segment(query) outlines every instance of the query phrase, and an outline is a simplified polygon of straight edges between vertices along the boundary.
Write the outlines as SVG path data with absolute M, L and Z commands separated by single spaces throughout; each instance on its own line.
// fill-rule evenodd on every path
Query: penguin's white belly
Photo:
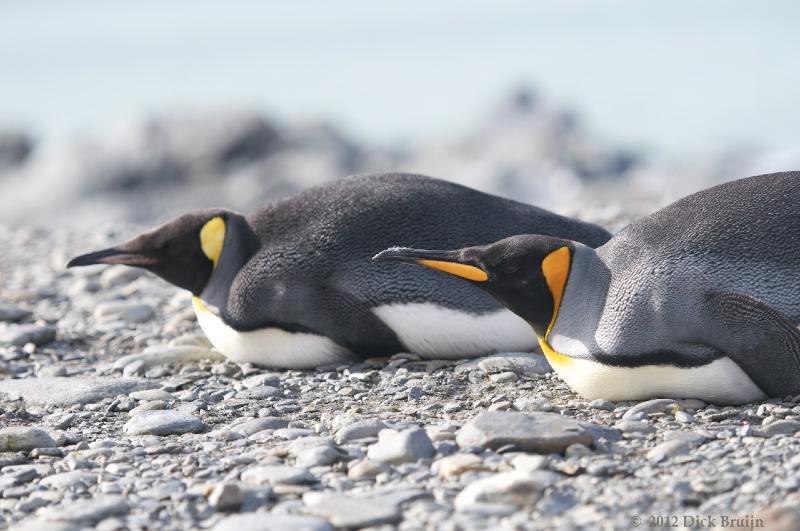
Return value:
M 372 310 L 377 317 L 393 330 L 405 347 L 411 352 L 430 359 L 455 359 L 473 357 L 496 352 L 521 351 L 530 351 L 536 348 L 536 336 L 530 326 L 522 319 L 511 312 L 504 309 L 484 315 L 476 315 L 428 303 L 411 303 L 409 304 L 392 304 L 375 307 Z
M 601 398 L 614 401 L 623 400 L 640 400 L 659 397 L 676 398 L 697 398 L 714 404 L 736 404 L 764 400 L 766 396 L 737 364 L 727 357 L 719 358 L 703 366 L 686 368 L 664 365 L 648 365 L 637 367 L 620 367 L 607 365 L 588 360 L 568 357 L 545 348 L 545 355 L 556 372 L 572 389 L 587 399 Z
M 233 361 L 239 363 L 250 363 L 264 367 L 305 369 L 352 359 L 350 351 L 326 337 L 314 334 L 290 332 L 277 328 L 267 328 L 258 330 L 241 332 L 230 327 L 211 311 L 199 299 L 193 298 L 193 304 L 198 321 L 203 331 L 216 349 Z

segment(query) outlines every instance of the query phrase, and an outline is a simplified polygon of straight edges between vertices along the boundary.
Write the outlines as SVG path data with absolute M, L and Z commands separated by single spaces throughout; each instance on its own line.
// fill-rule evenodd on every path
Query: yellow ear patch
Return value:
M 449 273 L 469 280 L 482 282 L 488 280 L 488 274 L 480 268 L 474 266 L 452 262 L 433 260 L 424 260 L 417 260 L 418 264 Z
M 204 224 L 200 232 L 200 237 L 201 247 L 204 253 L 213 264 L 215 268 L 222 251 L 225 235 L 226 226 L 223 218 L 218 216 L 213 218 Z
M 547 329 L 544 340 L 546 340 L 557 318 L 560 306 L 570 269 L 571 256 L 569 248 L 564 246 L 548 254 L 542 261 L 542 271 L 554 301 L 553 315 Z

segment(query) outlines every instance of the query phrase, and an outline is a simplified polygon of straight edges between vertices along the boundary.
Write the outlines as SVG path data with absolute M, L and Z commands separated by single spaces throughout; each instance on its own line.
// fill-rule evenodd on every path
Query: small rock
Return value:
M 687 454 L 693 448 L 693 444 L 685 440 L 674 440 L 670 441 L 664 442 L 650 449 L 647 453 L 647 457 L 650 461 L 657 462 L 676 456 Z
M 544 489 L 555 484 L 559 478 L 559 474 L 548 471 L 539 470 L 531 472 L 512 471 L 500 473 L 475 481 L 470 484 L 456 496 L 454 503 L 455 507 L 460 510 L 467 510 L 478 503 L 509 505 L 520 508 L 533 506 L 540 497 Z
M 557 414 L 547 413 L 536 413 L 528 414 L 517 412 L 492 411 L 482 413 L 470 420 L 459 432 L 455 441 L 463 448 L 474 446 L 495 449 L 510 445 L 519 450 L 543 453 L 562 452 L 570 445 L 577 443 L 588 445 L 594 441 L 590 432 L 577 422 Z
M 0 301 L 0 322 L 16 322 L 27 318 L 31 316 L 32 312 Z
M 355 480 L 374 477 L 378 475 L 389 471 L 389 467 L 385 464 L 367 459 L 364 459 L 353 464 L 348 470 L 348 477 Z
M 230 516 L 220 521 L 213 527 L 213 531 L 332 531 L 331 525 L 320 518 L 287 514 L 278 514 L 262 512 L 256 512 Z
M 58 446 L 53 439 L 45 430 L 36 427 L 16 426 L 0 429 L 0 452 L 29 451 L 38 448 L 52 448 Z
M 679 423 L 686 424 L 690 424 L 694 422 L 694 417 L 690 414 L 684 411 L 677 411 L 675 414 L 675 418 Z
M 154 309 L 149 305 L 126 301 L 113 301 L 98 303 L 93 313 L 94 319 L 101 322 L 121 320 L 130 323 L 141 323 L 150 320 L 154 315 Z
M 552 369 L 549 364 L 543 356 L 539 354 L 525 353 L 502 353 L 478 360 L 476 364 L 479 369 L 486 373 L 493 374 L 507 372 L 512 372 L 518 375 L 527 377 L 550 373 Z M 456 367 L 456 374 L 465 370 L 472 370 L 472 366 L 463 363 L 464 367 L 460 366 Z
M 395 464 L 431 458 L 435 453 L 435 449 L 426 432 L 420 428 L 412 428 L 400 432 L 393 430 L 384 430 L 380 432 L 378 442 L 370 446 L 368 450 L 368 457 L 379 462 Z
M 644 422 L 637 420 L 624 419 L 619 421 L 615 425 L 615 427 L 625 433 L 641 433 L 646 434 L 655 432 L 656 428 L 653 426 Z
M 90 526 L 106 518 L 127 513 L 130 509 L 129 503 L 124 497 L 116 496 L 111 496 L 82 500 L 71 500 L 54 507 L 46 509 L 40 516 L 45 520 L 61 521 Z
M 280 484 L 304 484 L 316 482 L 316 478 L 310 474 L 308 469 L 289 466 L 279 465 L 262 465 L 245 469 L 240 476 L 243 482 L 260 485 L 265 484 L 275 485 Z
M 676 401 L 672 399 L 653 399 L 647 401 L 641 402 L 627 410 L 623 415 L 622 419 L 629 419 L 640 414 L 644 416 L 650 415 L 656 413 L 662 413 L 670 411 L 677 405 Z
M 366 420 L 358 421 L 350 424 L 339 429 L 335 438 L 338 443 L 348 442 L 360 439 L 375 437 L 387 426 L 379 419 L 368 419 Z
M 575 443 L 568 446 L 565 451 L 565 457 L 570 458 L 578 458 L 587 456 L 592 455 L 591 449 L 584 445 L 579 443 Z
M 487 470 L 481 458 L 476 455 L 472 454 L 461 453 L 445 457 L 437 461 L 433 464 L 432 469 L 441 477 L 457 476 L 469 471 Z
M 530 472 L 536 470 L 547 469 L 549 461 L 546 456 L 539 455 L 522 454 L 515 457 L 511 460 L 511 464 L 514 468 L 516 470 L 524 472 Z
M 130 418 L 123 428 L 125 433 L 131 435 L 160 435 L 160 436 L 202 431 L 205 426 L 201 419 L 195 416 L 174 411 L 157 410 L 155 411 L 143 411 Z
M 207 348 L 191 346 L 177 346 L 175 347 L 161 347 L 149 348 L 145 352 L 124 356 L 116 360 L 112 366 L 116 369 L 123 369 L 136 362 L 139 366 L 137 370 L 142 371 L 157 365 L 170 365 L 174 364 L 205 360 L 216 361 L 221 361 L 225 358 L 216 351 Z
M 228 482 L 223 482 L 214 486 L 208 497 L 208 502 L 210 506 L 219 511 L 230 511 L 238 509 L 244 500 L 244 494 L 237 484 Z
M 256 400 L 267 398 L 278 397 L 284 396 L 282 392 L 279 388 L 265 385 L 262 385 L 243 390 L 236 394 L 236 398 Z
M 591 401 L 588 405 L 590 408 L 595 409 L 608 411 L 612 411 L 615 409 L 615 405 L 613 402 L 603 399 L 596 399 Z
M 761 428 L 760 429 L 761 433 L 768 437 L 776 435 L 789 435 L 800 431 L 800 421 L 794 420 L 777 420 Z
M 298 453 L 296 459 L 296 465 L 300 467 L 311 468 L 317 466 L 328 466 L 339 460 L 342 456 L 338 450 L 328 445 L 321 445 L 303 450 Z
M 0 345 L 19 346 L 21 347 L 30 343 L 40 346 L 52 342 L 56 336 L 56 327 L 49 325 L 27 324 L 20 324 L 16 325 L 10 325 L 0 330 Z
M 270 417 L 263 417 L 242 421 L 237 421 L 228 428 L 231 432 L 239 434 L 246 437 L 265 430 L 274 430 L 286 428 L 288 425 L 288 420 L 280 417 L 268 416 Z
M 147 389 L 145 390 L 136 391 L 129 394 L 130 398 L 141 401 L 168 401 L 175 398 L 169 393 L 161 389 Z
M 8 395 L 12 399 L 22 399 L 27 403 L 51 407 L 56 406 L 70 406 L 76 404 L 94 403 L 106 398 L 130 393 L 137 390 L 155 387 L 153 383 L 144 379 L 128 378 L 82 377 L 42 377 L 38 378 L 10 379 L 0 381 L 0 394 Z
M 303 501 L 310 512 L 324 517 L 329 520 L 332 525 L 338 528 L 358 529 L 365 527 L 399 523 L 401 519 L 401 511 L 397 505 L 376 502 L 363 498 L 355 498 L 338 494 L 331 494 L 323 492 L 310 492 L 303 495 Z

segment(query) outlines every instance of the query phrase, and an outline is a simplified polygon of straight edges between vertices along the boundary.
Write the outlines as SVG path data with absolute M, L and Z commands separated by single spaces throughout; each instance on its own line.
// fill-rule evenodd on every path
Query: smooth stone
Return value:
M 18 426 L 13 426 L 0 429 L 0 452 L 30 451 L 36 448 L 53 448 L 58 446 L 51 436 L 44 430 L 36 427 Z
M 282 429 L 287 427 L 289 423 L 287 419 L 279 417 L 262 417 L 243 421 L 237 421 L 228 428 L 229 431 L 245 436 L 249 436 L 268 429 L 273 430 Z
M 98 303 L 93 313 L 93 318 L 100 322 L 121 320 L 130 323 L 142 323 L 150 320 L 154 315 L 154 310 L 150 305 L 133 302 L 123 301 L 111 301 Z
M 133 392 L 128 395 L 130 398 L 141 401 L 157 401 L 155 400 L 168 401 L 174 399 L 173 395 L 161 389 L 147 389 Z
M 230 516 L 220 521 L 213 527 L 213 531 L 333 531 L 331 525 L 326 521 L 315 517 L 286 514 L 272 514 L 264 512 L 256 512 Z
M 0 395 L 8 395 L 12 400 L 21 399 L 27 403 L 45 406 L 66 406 L 98 402 L 105 398 L 128 394 L 135 391 L 155 387 L 154 383 L 144 379 L 132 378 L 88 377 L 42 377 L 40 378 L 31 378 L 0 380 Z
M 13 324 L 0 329 L 0 344 L 14 346 L 23 346 L 29 343 L 37 345 L 43 345 L 53 341 L 56 336 L 56 327 L 49 325 L 27 324 Z
M 689 441 L 677 439 L 661 443 L 649 450 L 646 455 L 649 461 L 658 462 L 675 456 L 688 454 L 691 449 L 696 446 Z
M 513 471 L 500 473 L 472 482 L 457 495 L 453 503 L 457 510 L 467 510 L 478 504 L 492 504 L 509 505 L 520 508 L 533 506 L 546 488 L 555 484 L 559 480 L 560 475 L 550 471 L 539 470 L 530 472 Z
M 39 481 L 41 485 L 61 490 L 65 490 L 79 485 L 86 487 L 97 484 L 98 476 L 96 473 L 80 470 L 76 470 L 49 475 Z
M 260 373 L 244 378 L 241 383 L 247 389 L 264 385 L 272 387 L 280 387 L 280 378 L 274 374 L 268 373 Z
M 335 440 L 339 443 L 347 442 L 365 438 L 375 437 L 387 426 L 379 419 L 366 419 L 349 424 L 339 429 L 336 433 Z
M 639 420 L 622 419 L 615 424 L 615 427 L 625 433 L 641 433 L 645 434 L 652 433 L 656 431 L 655 427 Z
M 237 484 L 228 482 L 216 484 L 207 498 L 210 506 L 219 511 L 231 511 L 239 508 L 244 500 L 244 494 Z
M 794 420 L 778 420 L 760 428 L 760 432 L 766 436 L 783 435 L 789 435 L 800 431 L 800 421 Z
M 127 366 L 134 363 L 139 364 L 139 370 L 145 370 L 157 365 L 169 365 L 204 360 L 217 361 L 221 361 L 225 358 L 217 351 L 206 348 L 193 346 L 177 346 L 175 347 L 160 347 L 148 348 L 145 352 L 126 355 L 116 360 L 112 367 L 116 369 L 123 369 Z
M 540 470 L 548 468 L 549 461 L 546 456 L 540 455 L 521 454 L 514 457 L 511 461 L 512 467 L 516 470 L 524 472 L 531 472 L 535 470 Z
M 589 408 L 594 409 L 609 411 L 613 411 L 615 408 L 615 404 L 609 400 L 601 399 L 595 399 L 588 404 Z
M 545 374 L 552 372 L 552 368 L 546 360 L 541 354 L 518 352 L 511 352 L 507 353 L 501 353 L 487 357 L 461 364 L 455 367 L 454 372 L 456 374 L 467 372 L 477 369 L 489 374 L 508 372 L 512 372 L 518 375 L 527 377 Z
M 303 450 L 297 454 L 296 461 L 296 466 L 307 468 L 311 468 L 317 466 L 327 466 L 332 464 L 340 459 L 342 455 L 338 450 L 328 445 L 322 445 Z
M 519 450 L 541 453 L 562 452 L 570 445 L 577 443 L 589 445 L 593 442 L 593 435 L 578 422 L 553 413 L 526 413 L 503 411 L 487 411 L 479 414 L 462 427 L 456 438 L 456 442 L 463 448 L 478 446 L 483 448 L 496 449 L 510 445 Z
M 700 445 L 708 438 L 704 435 L 693 431 L 669 430 L 671 431 L 664 432 L 663 437 L 664 441 L 671 441 L 678 440 L 685 441 L 693 445 Z
M 0 322 L 14 322 L 22 320 L 32 316 L 32 312 L 12 305 L 4 302 L 0 302 Z
M 439 476 L 443 478 L 460 475 L 468 471 L 473 471 L 488 470 L 481 458 L 474 454 L 462 453 L 448 456 L 436 461 L 432 466 L 432 470 Z
M 433 445 L 424 429 L 418 428 L 411 428 L 403 431 L 387 430 L 380 431 L 378 442 L 370 446 L 367 454 L 369 458 L 380 462 L 394 464 L 416 461 L 420 459 L 428 459 L 434 456 L 435 452 Z
M 130 503 L 122 496 L 109 496 L 84 500 L 71 500 L 47 509 L 42 512 L 41 517 L 46 520 L 64 521 L 84 525 L 92 525 L 108 517 L 126 514 L 130 511 Z
M 15 526 L 13 531 L 81 531 L 81 527 L 75 524 L 68 522 L 61 522 L 50 520 L 38 519 L 24 522 Z
M 674 399 L 653 399 L 648 401 L 640 402 L 629 409 L 623 414 L 622 419 L 628 419 L 634 417 L 638 414 L 645 416 L 657 413 L 662 413 L 670 411 L 678 404 Z
M 389 471 L 389 467 L 385 464 L 367 459 L 360 460 L 348 468 L 348 477 L 355 480 L 367 478 L 372 478 L 378 475 Z
M 127 435 L 160 435 L 160 436 L 202 431 L 205 426 L 201 419 L 192 415 L 187 414 L 176 411 L 162 410 L 156 410 L 154 411 L 142 411 L 129 419 L 124 425 L 123 430 Z
M 283 396 L 283 392 L 279 388 L 265 385 L 261 385 L 240 391 L 236 395 L 237 398 L 255 400 Z
M 281 465 L 260 465 L 245 469 L 241 474 L 241 480 L 247 483 L 262 485 L 264 484 L 277 485 L 279 484 L 292 485 L 314 483 L 316 479 L 307 469 L 297 467 Z
M 303 501 L 309 512 L 322 516 L 329 520 L 332 525 L 338 528 L 359 529 L 365 527 L 399 523 L 401 519 L 401 511 L 397 505 L 376 502 L 365 498 L 356 498 L 339 494 L 332 494 L 324 492 L 310 492 L 303 495 Z

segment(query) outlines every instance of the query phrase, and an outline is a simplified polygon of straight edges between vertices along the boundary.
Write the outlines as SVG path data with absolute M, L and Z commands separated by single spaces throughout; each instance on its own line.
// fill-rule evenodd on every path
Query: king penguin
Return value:
M 144 268 L 192 294 L 198 322 L 213 345 L 231 360 L 276 368 L 304 368 L 407 351 L 425 358 L 466 358 L 499 351 L 529 350 L 536 345 L 525 322 L 477 288 L 436 274 L 418 275 L 402 266 L 375 269 L 369 261 L 375 250 L 399 240 L 430 246 L 456 246 L 485 244 L 516 233 L 528 231 L 569 238 L 594 247 L 607 241 L 611 235 L 600 227 L 441 180 L 410 174 L 349 176 L 270 204 L 248 217 L 221 208 L 188 213 L 120 245 L 74 258 L 67 267 L 94 264 L 122 264 Z
M 393 247 L 377 255 L 375 259 L 419 264 L 460 276 L 491 294 L 531 325 L 550 364 L 569 386 L 587 399 L 636 400 L 656 397 L 697 398 L 717 404 L 736 404 L 800 394 L 800 218 L 800 172 L 787 172 L 751 177 L 723 184 L 687 197 L 630 224 L 597 249 L 566 239 L 544 235 L 517 235 L 492 244 L 445 252 Z

